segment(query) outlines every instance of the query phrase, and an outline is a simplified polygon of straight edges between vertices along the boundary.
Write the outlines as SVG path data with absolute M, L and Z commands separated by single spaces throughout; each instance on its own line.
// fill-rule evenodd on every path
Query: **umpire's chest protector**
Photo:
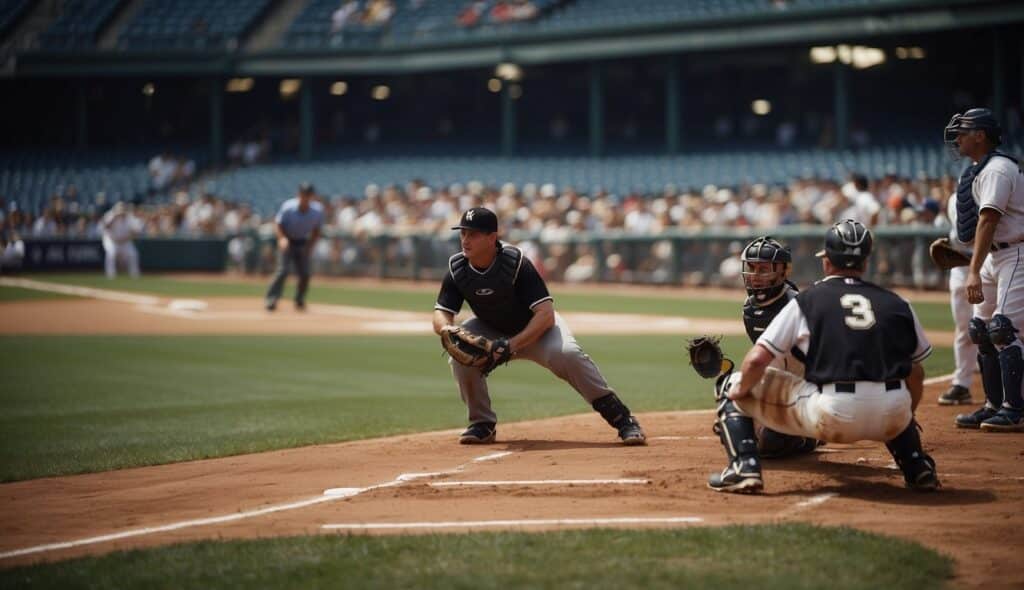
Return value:
M 528 306 L 516 298 L 515 285 L 523 260 L 523 253 L 513 246 L 503 245 L 495 260 L 487 270 L 480 271 L 472 267 L 462 253 L 454 255 L 450 261 L 450 269 L 456 286 L 477 317 L 505 334 L 515 334 L 522 330 L 533 315 Z

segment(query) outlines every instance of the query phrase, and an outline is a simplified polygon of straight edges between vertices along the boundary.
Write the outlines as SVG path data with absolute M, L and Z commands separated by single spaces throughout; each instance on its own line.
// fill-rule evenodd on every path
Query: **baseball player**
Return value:
M 117 202 L 102 218 L 100 224 L 102 232 L 102 242 L 105 253 L 105 273 L 108 279 L 112 279 L 116 277 L 118 261 L 122 261 L 127 268 L 130 276 L 136 278 L 140 274 L 138 252 L 132 240 L 142 231 L 142 222 L 129 211 L 123 202 Z
M 498 217 L 489 209 L 478 207 L 465 211 L 458 226 L 462 251 L 452 256 L 434 308 L 433 321 L 434 331 L 443 337 L 445 332 L 461 330 L 453 322 L 465 300 L 476 316 L 464 322 L 460 328 L 500 342 L 502 350 L 510 352 L 511 359 L 524 358 L 539 364 L 567 382 L 614 428 L 625 445 L 645 445 L 645 435 L 638 422 L 608 384 L 595 364 L 579 345 L 565 322 L 556 311 L 545 283 L 532 264 L 519 249 L 498 241 Z M 470 425 L 460 437 L 461 444 L 487 444 L 495 441 L 497 416 L 492 409 L 486 377 L 488 370 L 461 364 L 449 359 L 462 399 L 467 406 Z
M 788 278 L 791 271 L 791 251 L 769 235 L 755 238 L 741 252 L 742 276 L 748 297 L 743 306 L 743 320 L 746 331 L 753 344 L 786 304 L 797 296 L 798 290 Z M 756 429 L 759 452 L 762 458 L 779 458 L 813 452 L 820 443 L 815 439 L 784 434 L 758 424 Z M 773 359 L 771 366 L 800 376 L 804 374 L 803 353 L 794 348 L 790 353 Z
M 1024 191 L 1024 175 L 1016 159 L 995 149 L 1001 144 L 1001 128 L 989 109 L 975 108 L 953 116 L 944 131 L 944 139 L 956 156 L 966 156 L 973 163 L 962 173 L 957 187 L 956 202 L 957 213 L 956 236 L 960 243 L 973 245 L 973 251 L 964 286 L 968 301 L 974 305 L 974 316 L 969 323 L 969 337 L 978 346 L 979 360 L 986 402 L 976 413 L 958 415 L 955 422 L 958 427 L 1007 432 L 1024 432 L 1024 397 L 1022 393 L 1024 369 L 1024 345 L 1018 336 L 1018 326 L 1024 326 Z
M 968 272 L 966 265 L 950 268 L 949 285 L 950 301 L 954 323 L 954 354 L 955 366 L 951 387 L 938 398 L 938 405 L 948 405 L 971 404 L 973 400 L 970 391 L 974 370 L 977 365 L 978 347 L 972 341 L 968 332 L 968 325 L 972 315 L 972 306 L 967 299 L 964 287 Z M 956 201 L 955 195 L 947 202 L 947 216 L 952 224 L 949 237 L 950 246 L 969 257 L 971 253 L 969 247 L 962 244 L 957 240 L 956 229 Z
M 910 304 L 895 294 L 862 279 L 873 241 L 871 234 L 860 222 L 848 219 L 829 227 L 821 253 L 825 278 L 799 294 L 785 305 L 744 358 L 740 372 L 726 373 L 716 384 L 719 423 L 729 463 L 723 471 L 710 477 L 708 486 L 715 491 L 751 493 L 763 490 L 761 460 L 754 437 L 754 420 L 787 434 L 840 443 L 870 440 L 884 441 L 902 471 L 907 487 L 923 491 L 935 490 L 939 485 L 934 461 L 923 451 L 911 410 L 923 391 L 924 370 L 920 363 L 932 350 Z M 805 374 L 803 378 L 770 366 L 773 361 L 797 347 L 805 357 Z
M 295 297 L 295 310 L 300 311 L 305 310 L 305 298 L 310 278 L 310 260 L 313 247 L 320 236 L 320 229 L 324 219 L 323 206 L 314 200 L 315 190 L 312 184 L 305 182 L 298 187 L 297 196 L 284 202 L 275 218 L 275 229 L 278 247 L 278 259 L 277 270 L 265 297 L 265 308 L 269 311 L 274 311 L 283 291 L 283 287 L 291 265 L 295 265 L 298 281 Z

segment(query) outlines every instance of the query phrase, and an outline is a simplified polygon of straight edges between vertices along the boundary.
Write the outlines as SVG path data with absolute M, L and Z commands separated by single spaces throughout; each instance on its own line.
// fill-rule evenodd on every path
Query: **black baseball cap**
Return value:
M 476 207 L 470 209 L 463 213 L 459 225 L 451 228 L 454 230 L 469 229 L 476 230 L 488 233 L 495 233 L 498 229 L 498 221 L 495 213 L 488 209 L 483 207 Z
M 309 182 L 301 182 L 298 187 L 298 192 L 303 193 L 310 194 L 315 193 L 315 189 L 313 184 Z

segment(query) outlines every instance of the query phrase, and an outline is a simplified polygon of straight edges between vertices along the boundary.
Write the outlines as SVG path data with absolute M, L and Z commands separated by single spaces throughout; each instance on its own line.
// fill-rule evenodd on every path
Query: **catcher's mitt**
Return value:
M 690 363 L 701 377 L 708 379 L 716 378 L 733 363 L 724 359 L 723 352 L 719 344 L 721 337 L 702 336 L 687 342 L 687 348 L 690 359 Z
M 508 362 L 511 358 L 511 350 L 507 339 L 501 339 L 491 340 L 481 335 L 475 334 L 459 326 L 448 326 L 441 331 L 441 345 L 451 358 L 462 365 L 480 368 L 486 376 L 497 366 Z
M 948 270 L 952 268 L 969 265 L 971 261 L 970 257 L 953 248 L 948 238 L 939 238 L 932 242 L 929 248 L 929 255 L 937 266 L 942 270 Z

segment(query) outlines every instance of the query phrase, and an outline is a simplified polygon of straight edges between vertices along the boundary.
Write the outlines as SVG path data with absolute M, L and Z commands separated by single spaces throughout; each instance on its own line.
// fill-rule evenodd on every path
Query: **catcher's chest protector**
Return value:
M 504 244 L 497 257 L 490 267 L 482 272 L 471 267 L 468 261 L 462 253 L 454 255 L 450 261 L 451 273 L 457 287 L 477 317 L 486 323 L 506 333 L 510 333 L 510 326 L 519 326 L 519 331 L 528 323 L 533 314 L 526 304 L 518 301 L 515 294 L 515 285 L 523 259 L 522 252 L 517 248 Z
M 788 286 L 781 296 L 770 304 L 763 306 L 759 306 L 754 303 L 753 297 L 748 297 L 743 307 L 743 321 L 748 336 L 752 343 L 756 341 L 782 309 L 797 295 L 797 291 Z

